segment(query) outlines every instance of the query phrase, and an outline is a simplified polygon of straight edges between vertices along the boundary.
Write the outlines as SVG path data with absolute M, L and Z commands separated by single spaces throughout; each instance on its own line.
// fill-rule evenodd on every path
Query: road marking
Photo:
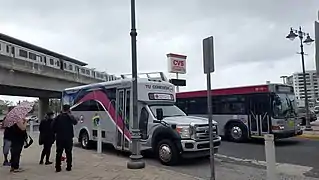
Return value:
M 279 173 L 288 174 L 286 175 L 300 176 L 305 177 L 304 173 L 311 171 L 313 168 L 314 167 L 303 166 L 291 164 L 283 163 L 276 163 L 276 166 Z M 257 165 L 266 166 L 266 161 L 262 161 L 251 159 L 245 159 L 228 156 L 220 154 L 216 154 L 214 155 L 218 158 L 222 158 L 229 159 L 235 161 L 241 162 L 254 164 Z

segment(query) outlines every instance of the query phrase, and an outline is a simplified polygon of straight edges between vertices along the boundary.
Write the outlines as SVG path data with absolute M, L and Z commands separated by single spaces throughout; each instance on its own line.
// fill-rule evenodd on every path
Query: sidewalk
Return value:
M 314 121 L 316 122 L 311 122 L 311 124 L 313 131 L 306 131 L 304 130 L 302 135 L 298 137 L 309 139 L 312 139 L 319 140 L 319 121 Z M 305 128 L 304 126 L 303 129 Z
M 9 167 L 0 167 L 0 180 L 44 180 L 49 178 L 51 180 L 79 180 L 77 179 L 86 180 L 156 180 L 189 180 L 200 179 L 191 176 L 160 168 L 147 165 L 145 169 L 139 170 L 131 170 L 126 168 L 126 163 L 128 159 L 104 154 L 99 155 L 91 151 L 85 150 L 75 147 L 73 152 L 74 158 L 73 168 L 71 172 L 65 171 L 64 166 L 61 173 L 55 173 L 54 165 L 48 166 L 38 164 L 39 158 L 40 148 L 37 144 L 37 138 L 35 138 L 35 144 L 28 149 L 24 150 L 21 159 L 21 165 L 25 170 L 25 172 L 13 174 L 9 172 Z M 51 158 L 53 161 L 55 153 L 55 148 L 54 146 Z M 2 137 L 0 141 L 2 145 Z
M 38 164 L 41 147 L 37 145 L 38 139 L 34 137 L 34 143 L 30 148 L 23 151 L 21 159 L 21 167 L 25 169 L 24 172 L 15 174 L 9 173 L 9 167 L 0 167 L 0 179 L 3 180 L 81 180 L 204 180 L 209 179 L 209 171 L 208 164 L 203 164 L 199 163 L 196 165 L 182 165 L 175 167 L 166 167 L 158 164 L 156 160 L 146 159 L 146 169 L 132 170 L 126 168 L 126 164 L 129 159 L 128 157 L 118 156 L 114 154 L 109 154 L 105 153 L 100 155 L 95 153 L 95 151 L 85 150 L 80 148 L 74 147 L 73 156 L 74 154 L 73 170 L 69 173 L 63 168 L 61 173 L 55 173 L 54 165 L 48 166 Z M 258 165 L 243 165 L 216 157 L 215 167 L 217 180 L 266 180 L 266 172 L 264 167 L 258 167 Z M 285 170 L 279 172 L 280 179 L 302 180 L 316 180 L 318 179 L 301 176 L 294 171 L 292 174 Z M 201 178 L 188 175 L 198 170 L 201 173 L 196 173 L 203 178 Z M 55 150 L 53 146 L 51 160 L 54 160 Z M 2 146 L 2 134 L 0 134 L 0 143 Z M 4 161 L 1 156 L 0 161 Z M 201 169 L 206 169 L 208 170 L 201 171 Z M 38 135 L 35 132 L 35 137 Z

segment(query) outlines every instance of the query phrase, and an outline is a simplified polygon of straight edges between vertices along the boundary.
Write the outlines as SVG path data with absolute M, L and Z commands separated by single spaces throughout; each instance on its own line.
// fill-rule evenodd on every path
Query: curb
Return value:
M 309 139 L 319 140 L 319 134 L 303 134 L 299 136 L 296 137 L 300 138 Z

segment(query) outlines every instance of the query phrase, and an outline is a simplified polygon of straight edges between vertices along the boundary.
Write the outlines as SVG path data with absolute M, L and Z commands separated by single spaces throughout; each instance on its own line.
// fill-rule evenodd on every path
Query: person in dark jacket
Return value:
M 41 154 L 40 163 L 38 164 L 43 164 L 44 158 L 46 158 L 45 165 L 49 165 L 53 163 L 51 162 L 50 161 L 51 147 L 55 140 L 55 138 L 52 127 L 53 117 L 54 119 L 54 113 L 52 112 L 48 112 L 45 117 L 40 123 L 39 129 L 40 133 L 39 138 L 39 144 L 44 146 Z
M 9 135 L 10 133 L 9 139 L 11 142 L 11 147 L 10 151 L 11 155 L 11 167 L 10 172 L 21 172 L 24 170 L 20 168 L 20 158 L 24 143 L 26 139 L 27 135 L 26 129 L 27 125 L 27 121 L 26 119 L 22 119 L 22 120 L 13 125 L 14 126 L 9 127 Z
M 61 170 L 61 160 L 63 151 L 65 151 L 66 155 L 67 168 L 66 169 L 67 171 L 71 171 L 72 167 L 72 157 L 73 139 L 74 135 L 73 126 L 77 124 L 77 120 L 71 114 L 69 105 L 63 105 L 62 112 L 62 113 L 58 115 L 55 119 L 53 123 L 53 132 L 55 133 L 56 139 L 56 165 L 55 163 L 56 172 L 60 172 Z

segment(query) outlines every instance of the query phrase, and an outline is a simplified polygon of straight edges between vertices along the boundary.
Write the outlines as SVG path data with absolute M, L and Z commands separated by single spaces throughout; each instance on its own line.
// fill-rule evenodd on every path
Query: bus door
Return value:
M 270 107 L 270 98 L 268 95 L 264 94 L 254 94 L 256 95 L 251 95 L 249 99 L 249 124 L 250 136 L 253 137 L 263 137 L 264 134 L 268 134 L 270 131 L 271 123 L 271 118 L 269 113 Z
M 131 96 L 130 93 L 130 89 L 118 89 L 117 92 L 117 96 L 116 101 L 117 106 L 116 107 L 117 117 L 116 122 L 117 120 L 117 124 L 123 124 L 123 126 L 121 126 L 118 128 L 116 128 L 116 148 L 120 150 L 125 150 L 129 151 L 130 149 L 130 143 L 128 139 L 125 136 L 124 131 L 125 133 L 125 127 L 128 131 L 130 128 L 129 129 L 130 112 L 131 114 L 130 107 Z

